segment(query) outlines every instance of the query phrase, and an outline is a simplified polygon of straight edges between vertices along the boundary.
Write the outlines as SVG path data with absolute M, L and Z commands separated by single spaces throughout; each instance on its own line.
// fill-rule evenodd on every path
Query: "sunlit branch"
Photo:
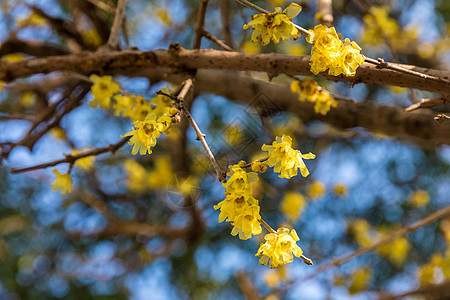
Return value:
M 427 99 L 421 99 L 421 101 L 410 106 L 405 109 L 405 111 L 412 111 L 421 108 L 431 108 L 436 106 L 445 105 L 449 103 L 450 103 L 450 96 L 438 96 L 440 97 L 436 97 Z
M 15 168 L 11 169 L 11 174 L 26 172 L 34 170 L 41 169 L 54 166 L 63 163 L 68 163 L 73 164 L 77 160 L 86 157 L 91 156 L 95 156 L 103 153 L 110 152 L 114 154 L 115 152 L 128 142 L 131 137 L 126 137 L 115 144 L 111 144 L 105 147 L 93 149 L 81 153 L 76 155 L 66 155 L 65 154 L 66 158 L 57 160 L 50 162 L 24 168 Z

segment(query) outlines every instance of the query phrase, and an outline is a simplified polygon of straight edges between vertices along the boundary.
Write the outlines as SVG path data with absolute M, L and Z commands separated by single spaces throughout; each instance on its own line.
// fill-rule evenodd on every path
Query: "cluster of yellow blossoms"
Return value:
M 239 238 L 246 240 L 262 232 L 261 223 L 272 232 L 265 236 L 266 243 L 261 244 L 256 254 L 260 259 L 259 263 L 265 265 L 270 262 L 270 268 L 276 268 L 292 261 L 294 255 L 298 257 L 302 256 L 302 250 L 296 243 L 299 239 L 294 229 L 290 231 L 286 228 L 280 228 L 275 232 L 261 219 L 259 201 L 253 197 L 253 190 L 251 185 L 259 181 L 256 171 L 263 173 L 267 170 L 267 163 L 270 167 L 274 167 L 274 171 L 280 173 L 279 177 L 284 178 L 290 178 L 297 175 L 299 167 L 303 176 L 307 176 L 309 172 L 303 162 L 302 158 L 312 159 L 316 156 L 312 152 L 302 156 L 300 151 L 292 149 L 292 139 L 288 136 L 283 135 L 282 137 L 277 137 L 275 141 L 270 145 L 263 145 L 262 150 L 267 151 L 270 156 L 265 159 L 257 160 L 250 164 L 243 161 L 229 167 L 228 172 L 229 179 L 224 183 L 226 198 L 213 207 L 216 210 L 220 209 L 219 222 L 225 221 L 230 222 L 233 227 L 231 234 L 234 236 L 239 235 Z M 305 204 L 300 202 L 304 202 L 304 198 L 300 199 L 294 193 L 291 198 L 295 201 L 286 202 L 283 210 L 290 210 L 294 205 L 301 214 L 300 208 Z M 250 166 L 253 172 L 245 171 Z M 292 218 L 298 217 L 296 213 Z
M 266 243 L 261 244 L 255 256 L 260 257 L 259 263 L 266 266 L 269 261 L 270 268 L 276 268 L 280 266 L 284 265 L 293 261 L 293 256 L 300 257 L 303 253 L 302 249 L 295 243 L 300 240 L 294 228 L 289 232 L 289 228 L 278 228 L 277 233 L 270 233 L 265 236 Z
M 234 226 L 231 233 L 234 237 L 239 234 L 239 238 L 246 240 L 252 237 L 252 235 L 259 235 L 262 231 L 259 221 L 261 217 L 259 214 L 260 209 L 258 201 L 252 197 L 253 191 L 249 183 L 257 182 L 258 178 L 257 174 L 253 172 L 246 172 L 245 167 L 245 162 L 230 167 L 229 174 L 230 178 L 222 186 L 226 188 L 225 192 L 226 198 L 213 207 L 215 210 L 220 209 L 219 222 L 225 221 L 230 222 Z
M 315 103 L 314 108 L 315 113 L 326 115 L 331 107 L 337 107 L 338 103 L 328 92 L 324 90 L 318 85 L 316 81 L 309 78 L 303 81 L 295 80 L 291 83 L 290 88 L 293 93 L 299 93 L 299 101 L 303 102 L 306 100 L 310 102 Z
M 336 76 L 343 74 L 346 76 L 354 76 L 358 67 L 364 63 L 364 57 L 360 52 L 361 49 L 357 43 L 346 38 L 344 41 L 340 40 L 334 27 L 329 28 L 320 24 L 315 26 L 313 30 L 308 30 L 309 34 L 306 38 L 307 43 L 313 44 L 310 61 L 311 71 L 315 75 L 328 69 L 328 74 Z M 244 29 L 252 28 L 253 30 L 251 41 L 262 43 L 263 46 L 269 44 L 271 39 L 277 44 L 281 39 L 287 41 L 291 37 L 294 41 L 300 37 L 300 32 L 291 20 L 300 13 L 303 8 L 299 5 L 292 2 L 283 12 L 279 6 L 272 13 L 262 13 L 251 16 L 251 21 L 243 26 Z
M 283 12 L 280 7 L 276 7 L 274 11 L 268 14 L 263 13 L 254 15 L 251 16 L 251 21 L 243 26 L 244 30 L 252 27 L 253 31 L 251 40 L 254 42 L 259 42 L 263 45 L 269 44 L 271 39 L 278 44 L 281 38 L 284 42 L 290 39 L 296 40 L 301 36 L 298 30 L 292 22 L 292 19 L 300 13 L 303 8 L 299 5 L 292 2 Z
M 128 94 L 117 94 L 120 90 L 120 86 L 112 80 L 112 76 L 99 76 L 94 74 L 89 77 L 93 83 L 91 89 L 91 93 L 95 98 L 89 103 L 93 108 L 98 107 L 107 109 L 111 107 L 111 99 L 116 100 L 112 105 L 115 116 L 130 117 L 134 126 L 130 132 L 125 133 L 122 137 L 131 136 L 129 144 L 133 145 L 132 152 L 133 155 L 137 154 L 144 155 L 148 152 L 150 155 L 152 152 L 151 148 L 155 146 L 160 133 L 169 134 L 172 121 L 171 115 L 177 113 L 176 109 L 172 107 L 173 101 L 170 97 L 163 95 L 158 95 L 150 101 L 145 99 L 141 96 L 137 96 Z M 162 90 L 169 93 L 168 87 Z
M 336 76 L 342 74 L 349 76 L 354 76 L 359 65 L 364 64 L 364 56 L 360 52 L 361 49 L 356 42 L 351 41 L 347 38 L 343 41 L 340 40 L 334 27 L 329 28 L 326 26 L 319 24 L 314 27 L 314 30 L 309 30 L 310 35 L 305 40 L 313 45 L 310 59 L 311 71 L 315 75 L 328 69 L 328 74 Z
M 304 159 L 314 159 L 315 155 L 311 153 L 306 154 L 302 154 L 299 150 L 295 150 L 291 147 L 292 145 L 292 138 L 288 136 L 283 135 L 282 137 L 276 137 L 276 141 L 273 142 L 272 145 L 263 145 L 262 148 L 263 151 L 267 151 L 269 156 L 267 162 L 270 167 L 274 167 L 274 172 L 280 173 L 279 178 L 290 178 L 297 175 L 299 168 L 303 177 L 306 177 L 310 174 L 303 160 Z

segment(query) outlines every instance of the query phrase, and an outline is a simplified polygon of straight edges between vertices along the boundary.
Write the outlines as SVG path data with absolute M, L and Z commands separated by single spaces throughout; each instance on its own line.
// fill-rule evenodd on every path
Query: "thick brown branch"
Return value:
M 219 95 L 232 100 L 241 100 L 252 106 L 257 106 L 261 100 L 272 102 L 275 110 L 287 111 L 295 114 L 304 120 L 320 120 L 339 128 L 344 129 L 358 127 L 362 127 L 370 131 L 380 132 L 399 139 L 417 143 L 426 148 L 432 148 L 439 144 L 450 144 L 450 126 L 446 124 L 440 124 L 433 119 L 435 115 L 430 111 L 406 112 L 400 108 L 391 106 L 379 105 L 369 102 L 356 102 L 349 100 L 339 100 L 338 108 L 332 108 L 325 117 L 315 113 L 311 103 L 298 101 L 298 96 L 292 93 L 288 87 L 242 77 L 235 72 L 200 70 L 196 76 L 196 88 L 200 91 Z M 183 75 L 164 76 L 168 69 L 155 72 L 134 72 L 133 76 L 147 76 L 153 81 L 166 80 L 176 83 L 181 83 L 184 79 Z
M 276 54 L 250 54 L 213 50 L 189 50 L 182 48 L 176 44 L 171 46 L 169 50 L 158 50 L 145 52 L 133 50 L 121 51 L 106 53 L 86 52 L 76 55 L 57 56 L 46 58 L 38 58 L 14 63 L 0 62 L 0 81 L 10 81 L 20 77 L 41 73 L 49 73 L 55 71 L 68 70 L 82 72 L 102 72 L 112 74 L 122 73 L 128 71 L 158 67 L 163 67 L 195 69 L 222 69 L 246 71 L 261 71 L 273 76 L 280 74 L 314 76 L 310 71 L 309 56 L 292 56 Z M 408 65 L 394 64 L 406 69 L 414 70 L 440 79 L 438 81 L 422 78 L 387 69 L 380 69 L 370 64 L 363 64 L 358 70 L 355 77 L 333 76 L 322 73 L 318 75 L 333 81 L 340 81 L 356 83 L 370 83 L 410 87 L 446 95 L 450 93 L 450 72 L 423 68 Z

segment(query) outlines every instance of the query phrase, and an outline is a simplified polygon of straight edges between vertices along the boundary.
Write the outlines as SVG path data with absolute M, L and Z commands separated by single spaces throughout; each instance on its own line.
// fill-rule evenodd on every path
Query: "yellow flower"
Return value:
M 270 167 L 274 167 L 274 172 L 280 173 L 279 178 L 290 178 L 297 175 L 299 168 L 303 177 L 310 175 L 302 159 L 314 159 L 315 155 L 311 153 L 306 154 L 302 154 L 299 150 L 295 150 L 291 148 L 292 143 L 292 139 L 288 136 L 283 135 L 282 137 L 276 137 L 276 141 L 273 142 L 272 145 L 268 145 L 264 144 L 261 149 L 268 152 L 269 158 L 267 162 Z
M 310 198 L 315 199 L 323 197 L 326 193 L 326 189 L 325 185 L 322 182 L 315 180 L 313 181 L 312 181 L 308 187 L 307 192 L 307 194 Z
M 324 52 L 335 52 L 340 51 L 342 45 L 342 41 L 340 40 L 338 35 L 334 27 L 329 28 L 325 25 L 319 24 L 314 27 L 314 30 L 309 30 L 310 34 L 306 39 L 307 42 L 313 44 L 312 53 L 317 52 L 321 53 Z
M 161 132 L 166 130 L 170 124 L 168 124 L 168 120 L 164 119 L 162 124 L 159 119 L 157 122 L 155 114 L 149 113 L 144 121 L 137 121 L 133 124 L 135 128 L 132 128 L 132 131 L 128 132 L 120 137 L 132 136 L 129 142 L 130 146 L 134 144 L 132 151 L 133 155 L 137 154 L 139 150 L 140 155 L 145 155 L 147 151 L 150 155 L 152 152 L 151 148 L 155 146 L 157 141 L 156 139 L 159 137 Z
M 150 101 L 143 98 L 144 97 L 140 95 L 133 99 L 136 103 L 129 115 L 131 118 L 133 123 L 134 122 L 139 121 L 143 121 L 149 113 L 153 110 L 151 106 Z
M 302 250 L 296 243 L 299 239 L 295 230 L 296 229 L 292 229 L 290 233 L 288 228 L 278 228 L 277 233 L 269 233 L 264 237 L 266 241 L 265 243 L 261 244 L 255 256 L 260 257 L 259 263 L 266 266 L 269 261 L 270 268 L 276 268 L 284 265 L 293 261 L 293 254 L 297 257 L 301 256 L 303 252 Z
M 11 54 L 6 54 L 1 57 L 1 60 L 9 62 L 18 62 L 23 60 L 26 59 L 26 56 L 22 54 L 16 53 L 9 53 Z
M 56 177 L 56 178 L 55 182 L 51 185 L 53 191 L 59 190 L 62 194 L 71 193 L 72 191 L 72 182 L 71 175 L 69 174 L 61 174 L 57 169 L 53 169 L 53 172 Z
M 306 39 L 309 43 L 313 44 L 310 61 L 311 68 L 311 72 L 316 75 L 319 73 L 329 69 L 328 74 L 336 76 L 342 74 L 349 76 L 353 76 L 356 74 L 356 70 L 364 61 L 364 56 L 359 53 L 361 49 L 356 43 L 349 40 L 341 41 L 334 27 L 329 28 L 326 26 L 319 24 L 313 30 L 309 30 L 310 34 Z
M 307 100 L 310 102 L 315 102 L 319 94 L 319 91 L 317 82 L 309 78 L 303 81 L 297 80 L 295 80 L 291 83 L 290 88 L 293 93 L 298 93 L 299 95 L 299 101 L 303 102 Z
M 153 113 L 158 117 L 162 116 L 163 115 L 169 115 L 169 111 L 171 107 L 171 105 L 174 101 L 170 98 L 167 96 L 160 94 L 159 94 L 151 100 L 151 104 L 155 105 L 157 106 L 153 109 Z M 161 89 L 161 91 L 168 93 L 170 93 L 170 91 L 168 87 L 166 87 Z
M 247 207 L 242 211 L 241 211 L 235 216 L 234 220 L 231 224 L 234 226 L 231 233 L 234 236 L 239 235 L 240 239 L 246 240 L 252 237 L 252 235 L 257 235 L 261 233 L 262 229 L 259 221 L 261 218 L 260 213 L 259 215 L 260 207 L 257 205 L 252 205 Z
M 343 197 L 346 196 L 348 192 L 348 188 L 345 185 L 341 184 L 336 184 L 335 186 L 334 184 L 333 191 L 335 195 Z
M 175 178 L 172 170 L 171 157 L 166 155 L 161 155 L 156 158 L 153 168 L 148 172 L 148 179 L 147 177 L 148 187 L 155 189 L 167 188 L 173 179 Z
M 361 49 L 357 43 L 349 40 L 347 37 L 344 41 L 344 44 L 340 53 L 340 55 L 337 59 L 337 65 L 330 68 L 329 74 L 336 75 L 343 74 L 347 76 L 353 76 L 356 74 L 356 70 L 360 65 L 364 63 L 364 56 L 359 53 Z
M 258 202 L 252 195 L 253 191 L 250 184 L 258 181 L 257 173 L 252 172 L 248 172 L 237 164 L 230 167 L 229 174 L 230 178 L 222 185 L 226 188 L 225 192 L 226 198 L 213 207 L 215 210 L 220 209 L 219 222 L 227 221 L 228 222 L 232 222 L 233 228 L 231 234 L 234 236 L 239 234 L 239 239 L 247 239 L 254 235 L 260 234 L 262 230 L 259 221 L 261 217 L 259 214 L 260 207 Z
M 363 247 L 370 246 L 372 243 L 372 238 L 370 230 L 370 226 L 368 222 L 366 220 L 362 219 L 355 219 L 350 225 L 350 230 L 353 232 L 355 239 L 359 246 Z
M 268 270 L 264 275 L 264 281 L 266 285 L 272 288 L 276 288 L 280 283 L 288 279 L 287 267 L 281 266 L 278 269 L 274 270 Z
M 252 172 L 247 172 L 237 164 L 230 167 L 230 171 L 228 172 L 230 177 L 227 181 L 228 182 L 221 184 L 226 188 L 226 192 L 231 193 L 243 193 L 251 195 L 252 190 L 249 184 L 258 181 L 258 177 L 256 173 Z
M 258 205 L 258 200 L 254 199 L 251 195 L 248 194 L 243 191 L 239 193 L 232 193 L 227 195 L 225 199 L 214 206 L 214 210 L 220 209 L 219 220 L 217 221 L 221 222 L 225 221 L 229 222 L 233 222 L 238 214 L 240 214 L 247 209 L 251 205 Z
M 314 108 L 315 113 L 326 115 L 331 108 L 331 107 L 335 107 L 334 108 L 338 106 L 338 103 L 327 91 L 321 90 L 316 100 Z
M 117 116 L 127 117 L 131 117 L 132 113 L 132 107 L 135 101 L 135 99 L 134 95 L 116 95 L 112 98 L 116 101 L 113 105 L 114 115 Z
M 165 7 L 160 7 L 155 9 L 155 15 L 160 22 L 165 26 L 169 26 L 172 21 L 170 16 L 169 14 L 169 10 Z
M 87 172 L 91 171 L 93 169 L 93 165 L 95 160 L 95 156 L 87 156 L 76 160 L 75 162 L 75 166 L 76 166 Z M 75 155 L 73 156 L 80 154 L 80 153 L 88 151 L 89 149 L 86 148 L 80 151 L 75 149 L 73 151 L 72 149 L 71 155 Z
M 148 175 L 146 169 L 140 164 L 136 160 L 128 159 L 124 162 L 123 167 L 128 176 L 127 179 L 126 185 L 129 190 L 133 192 L 140 192 L 144 191 L 147 187 L 147 177 Z
M 410 244 L 407 238 L 401 237 L 390 243 L 382 246 L 377 249 L 377 253 L 387 258 L 390 262 L 398 267 L 403 266 L 405 262 L 410 248 Z M 381 234 L 380 238 L 381 237 L 385 234 Z
M 297 30 L 292 22 L 292 18 L 296 16 L 301 12 L 302 8 L 301 6 L 295 3 L 291 3 L 283 12 L 280 7 L 276 7 L 274 11 L 268 14 L 257 14 L 252 16 L 251 21 L 243 26 L 243 30 L 252 27 L 253 31 L 251 40 L 254 42 L 259 42 L 263 45 L 269 44 L 271 38 L 275 43 L 279 43 L 280 39 L 287 41 L 290 37 L 294 40 L 298 39 L 300 35 L 299 31 Z
M 372 271 L 370 268 L 366 267 L 367 268 L 361 268 L 356 270 L 351 276 L 352 280 L 349 290 L 350 294 L 354 294 L 365 290 L 369 287 L 372 276 Z
M 90 29 L 81 33 L 81 36 L 84 43 L 93 47 L 96 48 L 102 45 L 102 40 L 96 29 L 92 28 L 93 29 Z
M 93 84 L 91 87 L 91 93 L 95 98 L 89 102 L 92 108 L 98 107 L 103 108 L 110 108 L 110 103 L 111 97 L 120 90 L 120 86 L 112 80 L 112 76 L 103 76 L 101 77 L 95 74 L 93 74 L 89 77 Z
M 416 191 L 415 191 L 409 196 L 408 201 L 409 202 L 411 206 L 416 207 L 416 208 L 426 206 L 429 202 L 429 197 L 428 193 L 424 190 L 418 190 Z
M 289 221 L 293 222 L 297 221 L 300 217 L 306 205 L 306 201 L 303 195 L 299 193 L 291 192 L 287 193 L 286 193 L 282 200 L 280 204 L 280 209 L 281 211 L 286 217 Z

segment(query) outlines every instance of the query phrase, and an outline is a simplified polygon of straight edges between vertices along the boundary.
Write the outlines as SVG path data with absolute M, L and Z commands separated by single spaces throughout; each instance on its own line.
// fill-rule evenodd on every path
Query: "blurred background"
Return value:
M 434 222 L 400 239 L 305 281 L 301 280 L 322 264 L 380 240 L 402 226 L 413 223 L 450 203 L 450 146 L 414 144 L 364 129 L 338 130 L 320 121 L 304 121 L 290 113 L 280 112 L 270 116 L 270 129 L 252 106 L 215 95 L 199 93 L 192 105 L 192 112 L 223 169 L 242 159 L 249 161 L 262 157 L 261 145 L 271 143 L 276 135 L 288 134 L 294 139 L 294 149 L 317 154 L 316 159 L 305 161 L 311 174 L 306 178 L 279 179 L 273 172 L 266 172 L 253 187 L 255 198 L 260 200 L 262 216 L 273 226 L 295 228 L 300 238 L 299 245 L 316 265 L 307 267 L 299 258 L 278 271 L 259 265 L 255 253 L 263 239 L 263 234 L 246 241 L 233 237 L 229 223 L 218 223 L 218 213 L 212 206 L 224 199 L 224 189 L 218 181 L 192 129 L 182 123 L 169 135 L 161 138 L 150 156 L 131 156 L 131 146 L 126 145 L 114 154 L 102 154 L 73 167 L 73 193 L 64 195 L 50 188 L 55 179 L 51 168 L 11 175 L 11 168 L 24 167 L 56 160 L 73 151 L 101 147 L 116 143 L 131 127 L 130 119 L 116 116 L 111 110 L 92 109 L 87 102 L 94 97 L 88 93 L 80 104 L 43 132 L 31 147 L 14 147 L 0 164 L 0 299 L 250 299 L 249 288 L 263 297 L 290 280 L 300 279 L 276 299 L 367 299 L 389 294 L 395 295 L 448 281 L 450 277 L 450 218 Z M 333 5 L 334 25 L 337 31 L 359 44 L 366 56 L 425 67 L 448 70 L 450 62 L 450 2 L 443 0 L 394 1 L 334 0 Z M 112 0 L 29 1 L 3 0 L 1 4 L 0 27 L 0 59 L 10 61 L 96 49 L 107 41 L 117 2 Z M 191 49 L 200 1 L 182 0 L 172 1 L 128 0 L 126 20 L 120 40 L 120 48 L 137 47 L 141 50 L 166 49 L 171 42 Z M 59 99 L 69 85 L 61 72 L 47 75 L 36 75 L 0 85 L 0 143 L 17 142 L 29 131 L 34 117 Z M 308 55 L 311 47 L 302 39 L 263 47 L 250 41 L 251 31 L 242 29 L 254 12 L 231 1 L 214 0 L 208 3 L 205 28 L 237 51 L 248 53 L 279 53 L 293 55 Z M 364 102 L 405 107 L 433 94 L 399 87 L 359 84 L 350 90 L 348 83 L 334 83 L 318 78 L 319 84 L 336 95 Z M 125 91 L 151 99 L 163 87 L 177 88 L 170 82 L 151 82 L 146 78 L 115 76 L 116 80 Z M 294 21 L 305 28 L 313 28 L 318 22 L 316 0 L 298 2 L 304 9 Z M 254 1 L 269 11 L 278 6 L 285 8 L 290 1 Z M 292 78 L 278 75 L 272 82 L 288 86 Z M 216 44 L 203 37 L 202 48 L 217 48 Z M 252 78 L 268 81 L 267 74 L 246 73 Z M 59 164 L 57 169 L 66 174 L 69 164 Z M 449 105 L 434 108 L 435 113 L 448 111 Z M 295 203 L 296 211 L 284 209 L 286 203 Z M 276 99 L 265 99 L 270 103 L 276 105 Z

